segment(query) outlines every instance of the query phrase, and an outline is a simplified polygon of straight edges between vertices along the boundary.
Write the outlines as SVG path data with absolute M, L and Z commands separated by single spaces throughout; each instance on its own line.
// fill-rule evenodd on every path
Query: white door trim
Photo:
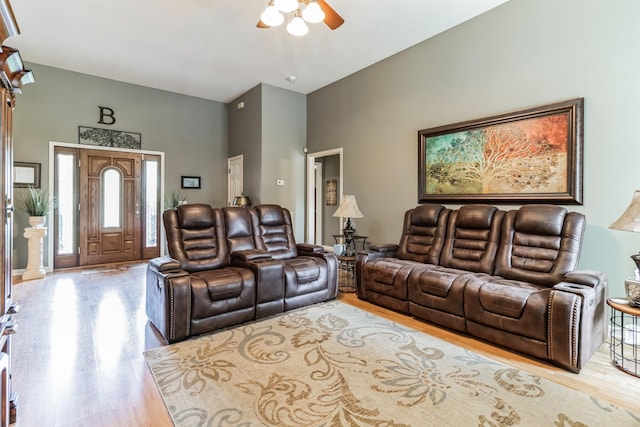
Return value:
M 307 184 L 306 210 L 307 214 L 307 236 L 306 241 L 309 243 L 316 243 L 315 238 L 315 218 L 313 206 L 315 201 L 314 199 L 315 171 L 314 169 L 316 158 L 335 155 L 339 155 L 339 177 L 338 202 L 342 199 L 343 191 L 343 147 L 307 154 L 307 174 L 306 178 Z M 340 221 L 340 230 L 335 230 L 339 233 L 342 228 L 342 218 Z
M 242 195 L 243 189 L 243 155 L 239 155 L 237 156 L 229 157 L 227 160 L 227 188 L 227 206 L 232 206 L 235 196 Z M 232 167 L 232 163 L 239 162 L 240 168 L 238 180 L 235 174 L 236 179 L 232 179 L 231 169 Z
M 322 236 L 323 213 L 322 204 L 323 196 L 322 198 L 323 188 L 323 184 L 322 180 L 323 176 L 323 163 L 316 161 L 314 165 L 314 191 L 315 197 L 314 206 L 316 210 L 315 215 L 315 231 L 314 236 Z

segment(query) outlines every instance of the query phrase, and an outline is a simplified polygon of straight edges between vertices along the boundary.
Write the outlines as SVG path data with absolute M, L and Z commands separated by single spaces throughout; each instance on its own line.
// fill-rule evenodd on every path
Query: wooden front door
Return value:
M 141 251 L 141 154 L 135 153 L 94 150 L 81 150 L 80 159 L 80 213 L 79 217 L 80 241 L 79 265 L 87 265 L 137 260 L 142 258 Z

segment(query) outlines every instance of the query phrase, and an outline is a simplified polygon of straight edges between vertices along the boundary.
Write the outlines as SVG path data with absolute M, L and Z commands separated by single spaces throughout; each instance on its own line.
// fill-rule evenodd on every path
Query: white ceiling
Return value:
M 4 42 L 9 46 L 20 49 L 23 60 L 64 69 L 223 102 L 229 102 L 261 82 L 307 94 L 420 42 L 503 3 L 508 0 L 326 0 L 345 20 L 345 24 L 333 32 L 324 24 L 310 24 L 309 35 L 300 38 L 288 35 L 284 26 L 268 29 L 257 29 L 256 24 L 268 0 L 12 0 L 12 7 L 22 33 Z M 285 79 L 292 75 L 297 79 L 292 83 Z

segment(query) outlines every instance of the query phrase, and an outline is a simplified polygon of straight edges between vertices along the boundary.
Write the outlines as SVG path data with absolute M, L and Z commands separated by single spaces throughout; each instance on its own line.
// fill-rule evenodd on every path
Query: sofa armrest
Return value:
M 186 339 L 190 335 L 191 313 L 191 284 L 189 273 L 181 269 L 178 262 L 168 257 L 152 259 L 147 267 L 146 282 L 146 313 L 150 321 L 168 343 L 172 343 Z
M 597 271 L 589 270 L 574 270 L 574 271 L 566 273 L 564 277 L 564 282 L 572 283 L 592 287 L 606 287 L 607 283 L 607 278 L 605 274 L 601 272 Z
M 376 244 L 370 244 L 369 247 L 369 251 L 384 254 L 381 256 L 388 257 L 394 257 L 398 246 L 397 244 L 384 244 L 380 245 Z
M 182 270 L 180 263 L 176 260 L 168 256 L 163 256 L 149 260 L 149 268 L 153 271 L 163 275 L 170 274 L 174 274 L 189 275 L 186 271 Z
M 355 276 L 356 274 L 356 294 L 359 299 L 367 300 L 366 291 L 362 278 L 363 276 L 364 265 L 369 261 L 380 258 L 394 258 L 398 245 L 394 244 L 384 244 L 382 245 L 370 244 L 368 250 L 360 251 L 356 254 Z
M 307 255 L 311 253 L 324 253 L 324 249 L 322 246 L 318 245 L 304 243 L 300 243 L 296 245 L 297 247 L 298 252 L 302 255 Z
M 267 252 L 263 250 L 254 249 L 244 250 L 232 252 L 230 255 L 232 265 L 234 262 L 234 260 L 238 260 L 240 262 L 245 262 L 261 260 L 267 260 L 272 259 L 272 256 Z
M 549 351 L 550 359 L 577 373 L 598 349 L 606 337 L 605 305 L 607 286 L 607 276 L 599 272 L 585 271 L 575 271 L 566 275 L 564 279 L 571 280 L 554 285 L 549 308 Z

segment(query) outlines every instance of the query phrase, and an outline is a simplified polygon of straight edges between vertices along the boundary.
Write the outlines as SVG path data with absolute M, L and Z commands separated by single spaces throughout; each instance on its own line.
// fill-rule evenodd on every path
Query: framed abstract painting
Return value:
M 467 203 L 472 202 L 499 203 L 539 203 L 582 204 L 583 134 L 584 97 L 491 117 L 427 129 L 419 131 L 418 203 L 435 202 Z

